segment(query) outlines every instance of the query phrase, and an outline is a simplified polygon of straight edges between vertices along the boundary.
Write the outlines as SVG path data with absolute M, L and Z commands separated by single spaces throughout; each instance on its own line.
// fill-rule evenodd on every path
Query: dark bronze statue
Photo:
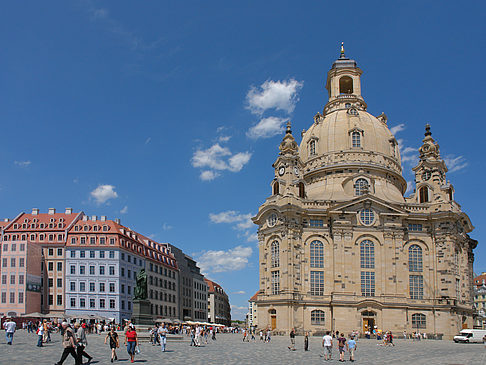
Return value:
M 141 269 L 138 273 L 136 279 L 136 286 L 134 289 L 134 299 L 138 299 L 143 300 L 147 299 L 147 275 L 145 271 L 145 269 Z

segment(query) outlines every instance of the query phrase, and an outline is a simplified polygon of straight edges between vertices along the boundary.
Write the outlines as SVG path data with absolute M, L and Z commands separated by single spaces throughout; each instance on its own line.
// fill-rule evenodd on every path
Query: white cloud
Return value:
M 415 187 L 415 185 L 413 181 L 407 181 L 407 188 L 405 194 L 409 194 L 409 193 L 413 192 L 413 191 Z
M 124 206 L 120 211 L 121 214 L 125 214 L 128 213 L 128 206 Z
M 400 151 L 400 153 L 402 164 L 408 163 L 411 165 L 416 165 L 418 162 L 418 149 L 413 147 L 405 146 L 404 143 L 403 139 L 399 139 L 397 140 Z
M 25 168 L 30 166 L 31 165 L 31 161 L 29 160 L 25 161 L 14 161 L 14 164 L 20 167 Z
M 468 166 L 468 163 L 463 156 L 460 156 L 448 155 L 444 157 L 444 162 L 445 162 L 448 169 L 449 173 L 452 173 L 463 169 Z
M 395 135 L 400 132 L 404 130 L 405 130 L 405 125 L 406 124 L 402 123 L 390 128 L 391 133 L 394 135 Z
M 102 204 L 109 200 L 110 199 L 114 199 L 118 197 L 118 195 L 115 190 L 115 186 L 111 185 L 100 185 L 89 194 L 96 200 L 97 204 Z
M 249 242 L 258 242 L 258 234 L 256 233 L 246 232 L 246 241 Z
M 145 145 L 149 144 L 151 141 L 151 137 L 148 137 L 145 142 Z
M 246 134 L 250 138 L 254 139 L 265 138 L 269 138 L 279 134 L 282 134 L 284 130 L 283 124 L 288 121 L 288 118 L 268 117 L 262 119 L 255 125 L 250 128 Z
M 267 80 L 258 88 L 252 87 L 247 94 L 248 109 L 253 113 L 258 114 L 262 114 L 265 110 L 272 109 L 280 110 L 288 113 L 292 113 L 298 100 L 298 91 L 303 87 L 303 82 L 299 82 L 294 79 L 291 79 L 287 81 L 277 81 Z
M 218 224 L 223 223 L 237 223 L 236 228 L 243 230 L 253 227 L 253 224 L 251 220 L 252 215 L 251 213 L 245 214 L 240 214 L 236 211 L 225 211 L 217 214 L 211 213 L 209 215 L 211 222 Z
M 162 226 L 162 229 L 165 231 L 167 231 L 173 228 L 172 226 L 164 222 Z
M 218 139 L 219 142 L 224 143 L 228 142 L 232 137 L 230 136 L 219 136 Z
M 246 292 L 242 290 L 232 293 L 235 294 L 240 294 L 238 295 L 246 294 Z
M 200 179 L 204 181 L 209 181 L 213 180 L 221 174 L 211 170 L 203 170 L 200 175 Z
M 228 147 L 223 147 L 217 143 L 207 149 L 199 149 L 193 154 L 192 161 L 193 167 L 200 168 L 204 168 L 209 169 L 202 172 L 200 176 L 201 179 L 207 181 L 212 180 L 220 175 L 213 170 L 221 171 L 226 170 L 233 172 L 238 172 L 250 161 L 252 154 L 249 152 L 240 152 L 233 155 Z
M 108 15 L 108 10 L 103 8 L 95 8 L 90 10 L 90 12 L 93 19 L 99 19 L 106 18 Z
M 222 250 L 215 251 L 213 250 L 203 251 L 202 253 L 195 255 L 199 266 L 204 273 L 211 272 L 215 273 L 220 272 L 235 271 L 240 270 L 246 267 L 248 263 L 248 259 L 251 255 L 253 251 L 251 247 L 236 246 L 236 247 L 226 251 Z

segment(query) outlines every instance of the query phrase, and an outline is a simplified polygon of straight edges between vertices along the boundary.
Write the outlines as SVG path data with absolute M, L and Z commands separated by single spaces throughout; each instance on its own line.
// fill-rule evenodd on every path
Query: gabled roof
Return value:
M 339 203 L 329 208 L 329 212 L 341 213 L 343 211 L 347 208 L 367 202 L 369 202 L 373 205 L 382 207 L 390 211 L 395 215 L 408 215 L 408 212 L 398 207 L 376 197 L 368 194 L 361 196 L 356 198 L 350 201 L 342 203 Z

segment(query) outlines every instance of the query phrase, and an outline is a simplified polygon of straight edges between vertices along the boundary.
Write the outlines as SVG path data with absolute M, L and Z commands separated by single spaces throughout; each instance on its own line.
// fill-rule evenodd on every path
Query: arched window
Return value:
M 344 76 L 340 78 L 339 82 L 339 86 L 340 94 L 352 94 L 353 92 L 353 81 L 351 77 L 347 76 Z
M 314 325 L 324 325 L 325 323 L 325 312 L 321 310 L 313 310 L 311 313 L 311 324 Z
M 324 268 L 324 256 L 323 243 L 317 240 L 310 243 L 310 267 L 313 268 Z
M 415 329 L 425 329 L 426 327 L 426 317 L 424 314 L 418 313 L 414 313 L 416 314 L 412 314 L 412 328 Z
M 279 185 L 278 181 L 275 181 L 273 185 L 273 195 L 278 195 L 279 193 Z
M 351 103 L 345 103 L 345 108 L 347 109 L 351 107 Z
M 301 198 L 305 198 L 305 188 L 304 183 L 300 182 L 299 185 L 299 197 Z
M 277 267 L 279 267 L 279 242 L 277 241 L 273 241 L 271 245 L 271 266 L 272 268 Z
M 421 247 L 415 244 L 409 247 L 409 271 L 412 272 L 422 272 L 423 270 L 423 266 L 422 251 Z
M 366 190 L 367 192 L 369 187 L 368 182 L 366 179 L 362 178 L 359 179 L 357 179 L 354 185 L 355 190 L 355 194 L 356 196 L 360 196 L 364 194 Z
M 316 155 L 316 141 L 314 140 L 313 139 L 310 143 L 309 148 L 309 152 L 311 156 Z
M 369 240 L 365 240 L 360 243 L 360 262 L 361 268 L 375 268 L 375 262 L 374 243 Z
M 419 201 L 420 203 L 424 203 L 429 201 L 428 187 L 426 186 L 424 186 L 419 189 Z
M 359 132 L 355 131 L 353 132 L 352 133 L 352 147 L 355 148 L 361 147 L 361 134 Z

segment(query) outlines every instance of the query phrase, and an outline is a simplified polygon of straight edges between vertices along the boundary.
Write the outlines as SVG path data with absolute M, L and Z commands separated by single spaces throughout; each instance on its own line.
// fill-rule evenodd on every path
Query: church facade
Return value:
M 406 198 L 407 182 L 403 177 L 400 154 L 397 141 L 388 128 L 386 115 L 373 116 L 367 112 L 367 106 L 361 94 L 360 69 L 355 61 L 345 57 L 344 48 L 328 73 L 326 86 L 330 97 L 322 113 L 318 113 L 309 129 L 303 131 L 300 147 L 295 140 L 289 123 L 274 164 L 275 176 L 271 184 L 272 193 L 260 207 L 253 221 L 258 225 L 260 288 L 256 301 L 258 328 L 268 328 L 287 334 L 293 327 L 298 332 L 322 333 L 327 330 L 367 332 L 375 329 L 440 334 L 451 339 L 460 329 L 473 326 L 473 250 L 478 243 L 467 235 L 474 229 L 469 218 L 454 199 L 454 188 L 446 178 L 447 168 L 439 153 L 439 147 L 427 125 L 415 172 L 415 191 Z

